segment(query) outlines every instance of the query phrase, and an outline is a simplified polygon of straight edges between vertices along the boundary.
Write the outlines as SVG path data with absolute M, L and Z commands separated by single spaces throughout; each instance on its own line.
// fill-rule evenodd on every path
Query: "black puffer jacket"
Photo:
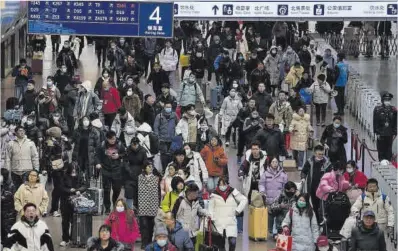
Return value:
M 38 146 L 39 142 L 39 138 L 42 138 L 42 133 L 40 129 L 34 124 L 30 125 L 27 125 L 25 126 L 26 136 L 35 143 L 36 146 Z
M 95 154 L 96 149 L 101 143 L 101 136 L 98 130 L 95 129 L 89 126 L 88 131 L 89 129 L 88 140 L 88 163 L 90 168 L 94 166 L 95 162 Z M 74 134 L 72 138 L 72 142 L 75 143 L 72 155 L 72 161 L 77 161 L 79 157 L 80 149 L 80 141 L 82 130 L 84 130 L 80 124 L 79 129 L 75 130 Z
M 20 103 L 21 107 L 22 105 L 23 107 L 24 114 L 29 114 L 33 111 L 37 111 L 36 110 L 37 103 L 36 102 L 37 94 L 35 90 L 27 90 L 24 94 L 22 99 Z
M 259 113 L 260 117 L 265 118 L 266 114 L 268 113 L 269 109 L 273 102 L 271 95 L 264 91 L 263 93 L 257 92 L 253 95 L 253 99 L 254 99 L 256 104 L 256 108 Z
M 8 177 L 8 172 L 7 170 L 7 174 L 4 174 L 2 168 L 2 174 L 4 178 L 3 183 L 1 186 L 1 234 L 2 240 L 5 240 L 11 228 L 16 221 L 16 212 L 14 206 L 14 198 L 15 188 L 11 181 Z
M 261 149 L 266 151 L 267 155 L 270 156 L 287 156 L 287 152 L 285 146 L 285 141 L 282 132 L 277 128 L 268 129 L 270 128 L 264 128 L 257 133 L 253 140 L 253 141 L 257 140 L 262 143 L 261 144 Z
M 351 250 L 359 251 L 362 250 L 374 250 L 383 251 L 387 250 L 385 241 L 384 232 L 378 227 L 376 223 L 374 225 L 372 229 L 365 229 L 362 223 L 357 227 L 356 227 L 352 230 L 351 241 Z
M 145 163 L 147 158 L 146 150 L 142 146 L 138 146 L 137 150 L 133 150 L 130 146 L 127 151 L 126 156 L 126 160 L 123 166 L 122 175 L 124 179 L 125 191 L 125 198 L 132 198 L 134 190 L 138 188 L 138 177 L 142 172 Z
M 123 162 L 122 160 L 125 154 L 125 149 L 122 144 L 118 141 L 113 145 L 109 145 L 105 139 L 101 144 L 96 150 L 95 155 L 95 165 L 99 164 L 102 166 L 101 171 L 103 176 L 111 178 L 115 180 L 122 180 L 121 172 L 122 170 Z M 112 159 L 111 157 L 113 153 L 118 153 L 119 157 L 118 159 Z
M 124 248 L 123 244 L 120 243 L 111 238 L 109 239 L 109 243 L 107 248 L 102 248 L 101 243 L 101 239 L 97 237 L 92 237 L 88 239 L 87 244 L 87 251 L 123 251 L 124 249 Z

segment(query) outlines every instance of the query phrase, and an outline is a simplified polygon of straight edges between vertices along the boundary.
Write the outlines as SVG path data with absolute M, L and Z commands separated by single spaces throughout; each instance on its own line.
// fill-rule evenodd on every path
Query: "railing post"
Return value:
M 351 140 L 350 145 L 351 143 L 350 159 L 353 160 L 353 146 L 354 148 L 353 144 L 354 140 L 353 141 L 354 133 L 354 129 L 351 129 Z
M 365 170 L 365 138 L 364 140 L 363 138 L 361 147 L 362 155 L 362 171 L 364 174 Z

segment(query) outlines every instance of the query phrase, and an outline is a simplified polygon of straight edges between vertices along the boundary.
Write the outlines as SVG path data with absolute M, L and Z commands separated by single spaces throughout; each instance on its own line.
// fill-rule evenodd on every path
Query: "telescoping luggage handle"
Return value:
M 91 180 L 94 180 L 95 184 L 95 188 L 103 189 L 102 188 L 102 178 L 101 169 L 97 169 L 94 165 L 93 176 L 92 175 Z

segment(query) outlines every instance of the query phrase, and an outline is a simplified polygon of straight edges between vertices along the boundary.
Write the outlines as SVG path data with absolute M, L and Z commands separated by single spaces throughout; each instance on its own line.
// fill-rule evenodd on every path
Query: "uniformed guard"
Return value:
M 374 108 L 373 123 L 374 132 L 376 136 L 377 140 L 377 145 L 378 155 L 379 161 L 386 159 L 387 160 L 391 160 L 392 156 L 392 144 L 394 139 L 397 134 L 397 108 L 391 105 L 392 94 L 384 91 L 380 94 L 381 96 L 382 104 Z

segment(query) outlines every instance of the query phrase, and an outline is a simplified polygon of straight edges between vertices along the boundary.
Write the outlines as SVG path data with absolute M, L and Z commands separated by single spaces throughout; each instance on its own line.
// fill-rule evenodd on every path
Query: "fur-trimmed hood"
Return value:
M 100 239 L 97 237 L 90 237 L 87 242 L 87 246 L 88 250 L 97 251 L 101 250 L 99 249 L 101 245 Z M 124 245 L 118 242 L 111 238 L 110 237 L 109 244 L 112 248 L 111 251 L 123 251 L 124 249 Z

